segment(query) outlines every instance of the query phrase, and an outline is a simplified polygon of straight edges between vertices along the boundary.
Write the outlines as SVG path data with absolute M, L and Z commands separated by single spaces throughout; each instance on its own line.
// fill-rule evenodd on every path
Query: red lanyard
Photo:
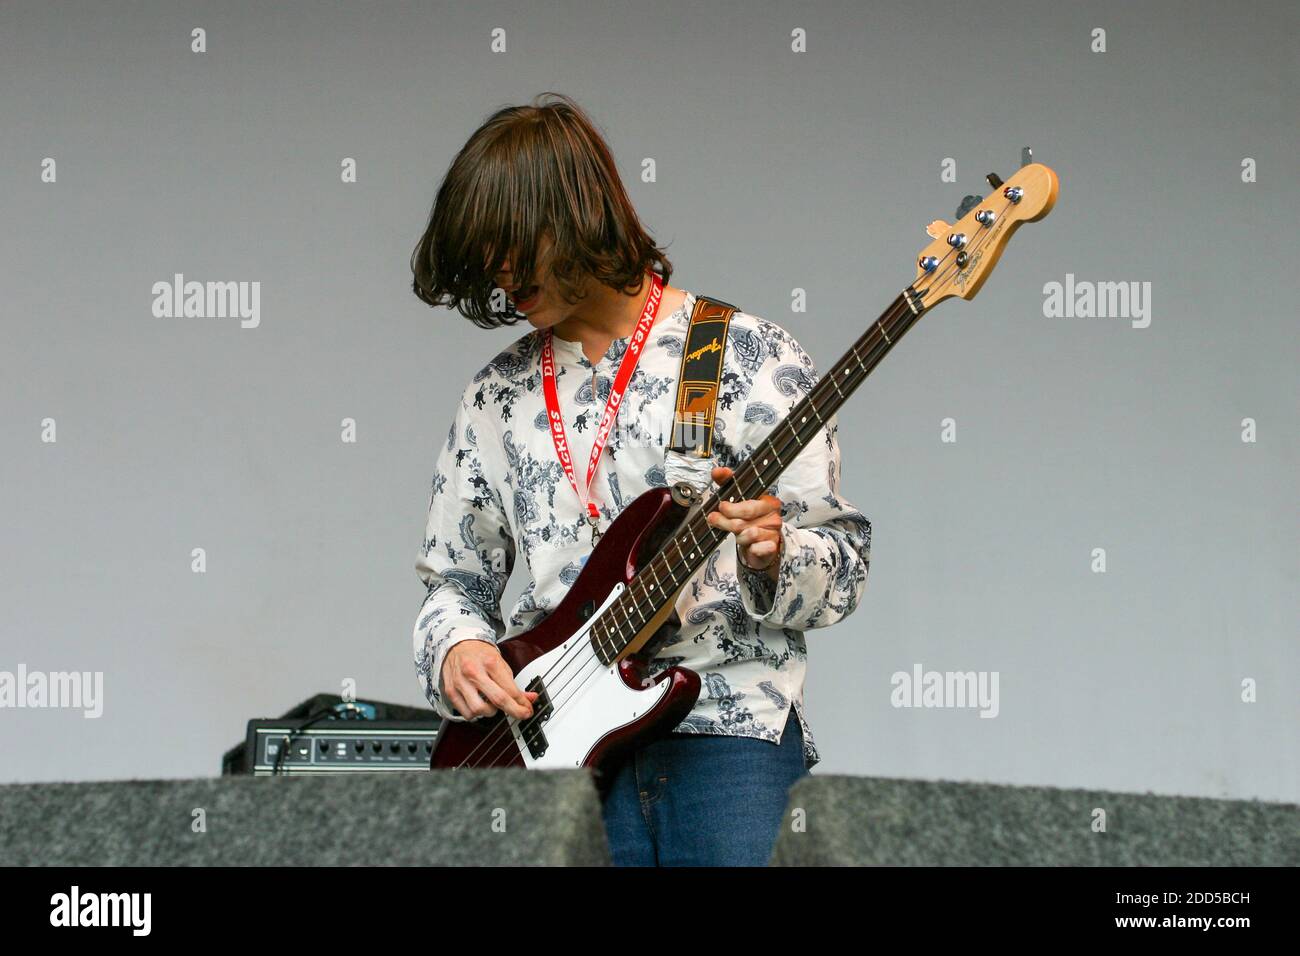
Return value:
M 622 395 L 638 362 L 650 328 L 656 317 L 662 296 L 663 282 L 657 274 L 650 271 L 651 287 L 639 321 L 622 358 L 595 435 L 587 470 L 585 489 L 589 491 L 599 458 L 619 409 Z M 599 510 L 578 487 L 568 447 L 563 419 L 559 407 L 550 327 L 542 330 L 542 349 L 541 364 L 543 389 L 556 452 L 570 483 L 587 513 L 587 518 L 592 530 L 593 548 L 600 536 L 597 526 Z

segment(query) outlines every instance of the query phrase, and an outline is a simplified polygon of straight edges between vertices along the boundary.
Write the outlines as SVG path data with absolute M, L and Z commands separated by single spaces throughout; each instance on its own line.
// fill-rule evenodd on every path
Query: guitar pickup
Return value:
M 548 742 L 542 727 L 552 714 L 553 708 L 542 677 L 537 676 L 530 681 L 524 690 L 537 693 L 538 697 L 533 703 L 533 716 L 517 721 L 517 732 L 521 736 L 533 759 L 540 759 L 548 750 Z

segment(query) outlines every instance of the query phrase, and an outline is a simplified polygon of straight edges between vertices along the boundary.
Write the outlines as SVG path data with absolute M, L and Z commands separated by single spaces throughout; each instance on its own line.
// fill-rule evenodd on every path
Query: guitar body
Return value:
M 589 628 L 609 601 L 621 591 L 682 523 L 689 509 L 675 501 L 669 488 L 648 489 L 623 510 L 603 534 L 570 589 L 554 610 L 533 629 L 497 643 L 520 688 L 546 693 L 534 705 L 535 718 L 521 722 L 502 714 L 473 721 L 443 721 L 431 759 L 431 769 L 464 767 L 593 768 L 601 780 L 603 765 L 634 747 L 671 731 L 687 716 L 698 698 L 701 680 L 692 670 L 673 666 L 649 681 L 647 664 L 655 642 L 647 641 L 641 650 L 612 665 L 605 665 L 592 653 Z M 552 710 L 547 714 L 544 705 L 548 700 Z M 539 679 L 542 687 L 529 685 Z

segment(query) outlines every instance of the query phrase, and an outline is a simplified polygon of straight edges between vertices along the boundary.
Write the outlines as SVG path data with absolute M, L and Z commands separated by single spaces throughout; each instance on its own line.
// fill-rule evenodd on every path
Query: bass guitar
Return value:
M 669 732 L 689 714 L 701 691 L 699 675 L 679 666 L 649 677 L 648 662 L 684 586 L 730 533 L 710 526 L 704 517 L 723 501 L 759 498 L 921 316 L 946 298 L 973 299 L 994 267 L 1008 241 L 1022 223 L 1038 221 L 1052 209 L 1058 193 L 1058 177 L 1049 167 L 1031 162 L 1005 182 L 990 173 L 993 192 L 982 199 L 968 196 L 952 225 L 936 220 L 926 229 L 933 241 L 918 255 L 916 277 L 722 485 L 706 497 L 688 483 L 645 491 L 620 513 L 600 539 L 571 588 L 552 613 L 532 629 L 497 644 L 521 688 L 538 693 L 531 718 L 517 719 L 501 714 L 468 722 L 443 722 L 431 759 L 431 769 L 505 767 L 546 768 L 589 767 L 602 779 L 601 768 L 622 751 Z

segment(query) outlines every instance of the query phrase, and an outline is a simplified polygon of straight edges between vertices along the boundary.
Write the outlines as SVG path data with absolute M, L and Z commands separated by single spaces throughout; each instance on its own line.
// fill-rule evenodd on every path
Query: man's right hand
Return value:
M 444 659 L 441 677 L 446 698 L 459 714 L 470 719 L 495 715 L 500 710 L 517 719 L 531 718 L 533 712 L 532 702 L 539 696 L 536 692 L 525 692 L 518 687 L 511 670 L 495 645 L 483 640 L 472 639 L 462 641 L 453 646 Z

